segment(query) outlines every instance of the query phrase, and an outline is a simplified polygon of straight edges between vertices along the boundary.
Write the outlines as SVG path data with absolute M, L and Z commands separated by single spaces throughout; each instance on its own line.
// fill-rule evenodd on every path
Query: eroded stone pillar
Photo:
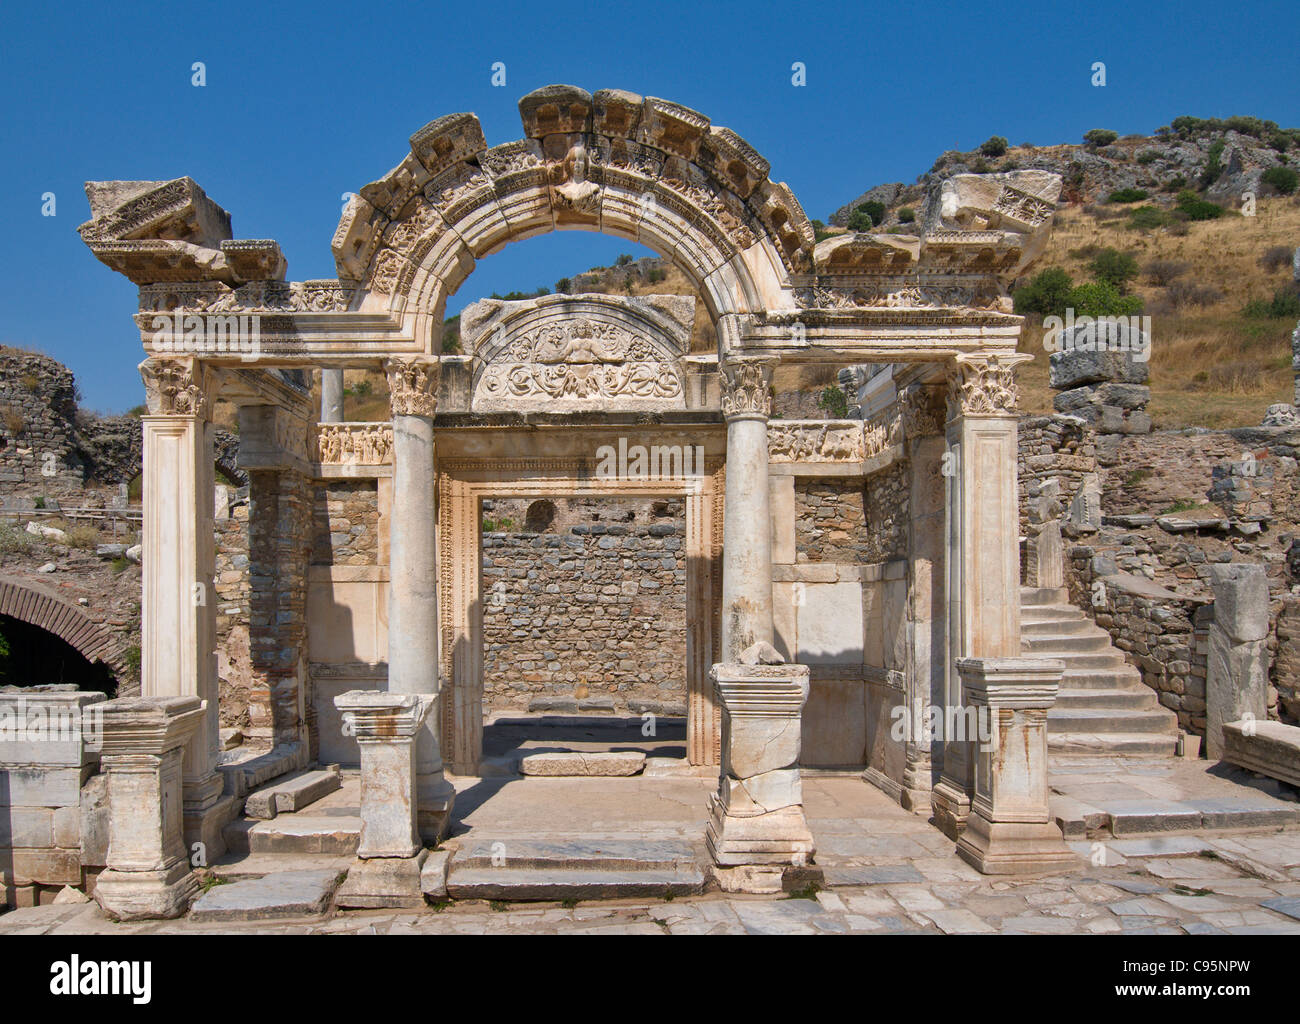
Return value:
M 1267 720 L 1268 692 L 1268 668 L 1269 590 L 1264 566 L 1259 564 L 1224 564 L 1210 566 L 1214 598 L 1213 619 L 1208 632 L 1206 695 L 1206 756 L 1213 760 L 1221 759 L 1224 750 L 1223 725 L 1233 722 L 1263 722 Z
M 919 384 L 908 387 L 899 398 L 908 458 L 911 465 L 909 500 L 909 535 L 906 624 L 908 656 L 905 686 L 909 728 L 905 740 L 905 765 L 899 802 L 905 808 L 923 814 L 931 809 L 931 792 L 935 783 L 932 752 L 931 707 L 943 707 L 944 694 L 947 616 L 944 605 L 945 527 L 945 499 L 943 460 L 945 451 L 946 387 Z
M 184 913 L 198 889 L 183 835 L 183 751 L 201 729 L 206 717 L 205 703 L 194 696 L 160 696 L 116 699 L 98 706 L 102 724 L 101 766 L 106 773 L 110 811 L 106 870 L 98 876 L 93 896 L 106 914 L 115 920 L 177 917 Z
M 320 422 L 344 422 L 344 369 L 324 368 L 321 371 L 321 401 Z
M 1051 819 L 1049 807 L 1047 725 L 1048 711 L 1055 701 L 1065 666 L 1060 660 L 1017 658 L 964 658 L 957 661 L 965 699 L 980 734 L 970 743 L 974 781 L 970 813 L 957 845 L 958 855 L 985 874 L 1014 874 L 1047 871 L 1076 865 L 1079 859 L 1065 845 L 1061 830 Z
M 417 747 L 435 700 L 434 696 L 358 690 L 338 695 L 333 702 L 342 713 L 345 731 L 355 736 L 360 749 L 361 769 L 360 811 L 362 822 L 358 858 L 339 894 L 339 905 L 353 907 L 419 907 L 424 903 L 420 882 L 421 869 L 427 855 L 417 823 Z
M 183 795 L 186 843 L 203 842 L 208 858 L 219 856 L 226 849 L 220 831 L 229 818 L 228 802 L 222 799 L 223 781 L 216 770 L 219 747 L 218 682 L 215 651 L 214 530 L 214 469 L 213 428 L 209 418 L 213 389 L 210 374 L 198 359 L 186 358 L 150 358 L 139 366 L 146 390 L 148 414 L 143 417 L 143 494 L 141 695 L 148 697 L 194 696 L 207 708 L 185 751 Z
M 960 356 L 949 369 L 946 436 L 946 583 L 948 616 L 943 757 L 943 770 L 932 796 L 935 822 L 951 839 L 959 837 L 970 811 L 974 779 L 969 737 L 962 735 L 964 697 L 956 663 L 961 658 L 1014 658 L 1020 655 L 1019 587 L 1019 524 L 1017 482 L 1017 387 L 1013 365 L 1031 357 L 1014 353 Z
M 770 389 L 774 364 L 770 361 L 748 360 L 723 363 L 721 404 L 727 425 L 727 453 L 725 487 L 722 597 L 722 661 L 738 661 L 740 653 L 759 641 L 771 645 L 773 638 L 772 576 L 767 425 L 771 410 Z
M 440 373 L 437 360 L 395 359 L 386 363 L 393 423 L 393 473 L 390 536 L 391 589 L 388 615 L 389 657 L 388 693 L 436 697 L 440 693 L 435 525 L 435 458 L 432 421 L 435 414 Z M 445 834 L 454 800 L 454 789 L 445 778 L 436 715 L 429 715 L 420 727 L 416 748 L 416 766 L 419 830 L 425 844 L 435 846 Z
M 722 765 L 718 793 L 710 797 L 710 819 L 706 837 L 720 883 L 731 891 L 779 891 L 787 868 L 806 868 L 814 854 L 814 842 L 803 811 L 799 761 L 803 710 L 809 691 L 809 668 L 802 665 L 724 663 L 715 665 L 711 673 L 723 706 Z

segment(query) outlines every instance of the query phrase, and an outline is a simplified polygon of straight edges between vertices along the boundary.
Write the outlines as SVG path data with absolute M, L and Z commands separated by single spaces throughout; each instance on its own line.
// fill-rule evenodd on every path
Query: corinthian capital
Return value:
M 435 360 L 416 358 L 395 358 L 387 361 L 384 366 L 389 388 L 392 415 L 412 415 L 430 417 L 435 416 L 440 378 L 440 363 Z
M 943 386 L 913 384 L 905 389 L 898 397 L 906 441 L 914 442 L 928 436 L 943 434 L 946 416 L 946 394 Z
M 1014 369 L 1016 364 L 1031 359 L 1032 355 L 1021 353 L 1004 353 L 984 355 L 959 355 L 950 373 L 948 400 L 963 415 L 1014 415 L 1019 396 L 1019 391 Z
M 195 358 L 155 358 L 147 359 L 138 365 L 146 391 L 146 404 L 150 414 L 203 417 L 207 414 L 209 405 L 209 377 L 203 365 Z
M 773 360 L 738 360 L 724 362 L 721 367 L 721 380 L 722 384 L 721 407 L 726 418 L 745 416 L 770 417 L 772 404 L 770 394 L 774 365 Z

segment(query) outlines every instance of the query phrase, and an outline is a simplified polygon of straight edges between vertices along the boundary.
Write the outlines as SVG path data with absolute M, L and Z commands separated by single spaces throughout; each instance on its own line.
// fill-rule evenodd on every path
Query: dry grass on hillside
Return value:
M 1126 207 L 1101 207 L 1099 218 L 1073 206 L 1058 212 L 1047 251 L 1032 272 L 1055 266 L 1064 267 L 1078 284 L 1089 279 L 1090 246 L 1132 252 L 1144 270 L 1153 259 L 1187 264 L 1187 270 L 1177 280 L 1217 291 L 1222 296 L 1206 305 L 1166 311 L 1168 288 L 1152 283 L 1145 272 L 1134 286 L 1152 319 L 1151 398 L 1149 410 L 1158 429 L 1199 425 L 1219 429 L 1260 424 L 1268 404 L 1292 401 L 1291 334 L 1297 325 L 1289 319 L 1247 318 L 1240 311 L 1249 299 L 1268 298 L 1292 279 L 1289 265 L 1270 271 L 1259 265 L 1259 258 L 1271 247 L 1300 244 L 1300 201 L 1289 198 L 1263 198 L 1253 219 L 1231 213 L 1215 221 L 1190 222 L 1185 235 L 1173 235 L 1162 229 L 1143 233 L 1127 227 Z M 1048 354 L 1043 348 L 1041 326 L 1034 320 L 1026 324 L 1020 350 L 1033 353 L 1035 360 L 1020 367 L 1023 411 L 1050 412 L 1053 392 L 1048 386 Z

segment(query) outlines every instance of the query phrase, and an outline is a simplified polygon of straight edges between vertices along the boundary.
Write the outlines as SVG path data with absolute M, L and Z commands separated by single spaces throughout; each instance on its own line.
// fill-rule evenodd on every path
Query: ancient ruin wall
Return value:
M 802 477 L 795 482 L 796 559 L 799 563 L 812 562 L 872 564 L 907 557 L 907 524 L 910 463 L 903 461 L 865 479 Z
M 483 533 L 483 595 L 484 697 L 485 709 L 556 709 L 683 714 L 686 689 L 686 566 L 683 504 L 679 501 L 646 502 L 605 500 L 597 502 L 555 502 L 557 513 L 544 532 L 520 532 L 528 521 L 526 502 L 485 502 L 487 525 L 513 528 Z

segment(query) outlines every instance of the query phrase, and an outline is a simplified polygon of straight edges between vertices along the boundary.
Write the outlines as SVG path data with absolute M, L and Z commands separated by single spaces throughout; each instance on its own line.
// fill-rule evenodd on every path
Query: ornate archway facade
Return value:
M 192 181 L 91 183 L 92 220 L 80 229 L 94 255 L 138 284 L 149 408 L 145 421 L 145 695 L 197 694 L 210 704 L 185 761 L 187 824 L 200 832 L 215 808 L 217 682 L 213 665 L 211 581 L 211 402 L 220 395 L 241 405 L 241 461 L 265 487 L 291 480 L 378 479 L 385 564 L 302 571 L 301 591 L 321 584 L 354 623 L 368 617 L 384 635 L 368 638 L 383 688 L 444 703 L 420 730 L 417 763 L 421 833 L 429 840 L 444 830 L 453 794 L 443 775 L 443 741 L 452 740 L 458 770 L 474 768 L 473 726 L 448 695 L 472 694 L 472 662 L 455 653 L 474 589 L 445 583 L 460 532 L 476 530 L 469 507 L 487 487 L 529 494 L 575 493 L 592 484 L 590 455 L 510 451 L 546 428 L 591 434 L 679 435 L 710 446 L 709 507 L 692 521 L 720 579 L 709 688 L 697 680 L 699 702 L 715 701 L 724 724 L 715 751 L 703 718 L 691 756 L 721 762 L 721 784 L 712 804 L 709 844 L 720 869 L 802 863 L 813 852 L 798 791 L 805 704 L 827 680 L 872 686 L 865 729 L 879 738 L 899 707 L 910 721 L 927 721 L 929 708 L 980 707 L 996 721 L 1003 748 L 1028 752 L 1011 765 L 963 736 L 881 738 L 866 774 L 905 804 L 933 813 L 982 870 L 1034 869 L 1060 855 L 1046 809 L 1045 721 L 1060 663 L 1019 661 L 1015 374 L 1021 319 L 1012 314 L 1006 287 L 1043 248 L 1061 180 L 1042 172 L 958 176 L 944 183 L 916 235 L 849 234 L 814 243 L 813 228 L 788 187 L 769 178 L 769 164 L 735 133 L 676 103 L 619 91 L 550 86 L 520 100 L 524 139 L 489 148 L 474 114 L 450 114 L 417 131 L 399 164 L 350 200 L 333 238 L 337 280 L 289 282 L 275 241 L 231 239 L 229 217 Z M 692 355 L 674 342 L 683 319 L 662 303 L 616 309 L 594 297 L 554 298 L 516 309 L 488 304 L 474 314 L 484 328 L 462 356 L 440 353 L 445 302 L 482 259 L 510 242 L 555 230 L 592 230 L 641 242 L 673 261 L 694 284 L 716 327 L 718 352 Z M 789 498 L 801 478 L 862 478 L 907 465 L 905 544 L 889 559 L 822 578 L 789 555 Z M 888 398 L 865 424 L 770 424 L 773 369 L 781 363 L 892 364 Z M 797 622 L 811 588 L 848 583 L 884 602 L 890 651 L 868 664 L 859 615 L 856 676 L 839 662 L 802 664 Z M 390 424 L 315 424 L 301 390 L 283 370 L 383 366 L 391 388 Z M 285 614 L 265 641 L 285 650 L 272 684 L 276 739 L 311 750 L 303 683 L 315 671 L 305 622 L 294 636 L 295 573 L 283 571 Z M 339 596 L 348 582 L 370 588 L 370 611 Z M 721 504 L 721 545 L 701 528 Z

